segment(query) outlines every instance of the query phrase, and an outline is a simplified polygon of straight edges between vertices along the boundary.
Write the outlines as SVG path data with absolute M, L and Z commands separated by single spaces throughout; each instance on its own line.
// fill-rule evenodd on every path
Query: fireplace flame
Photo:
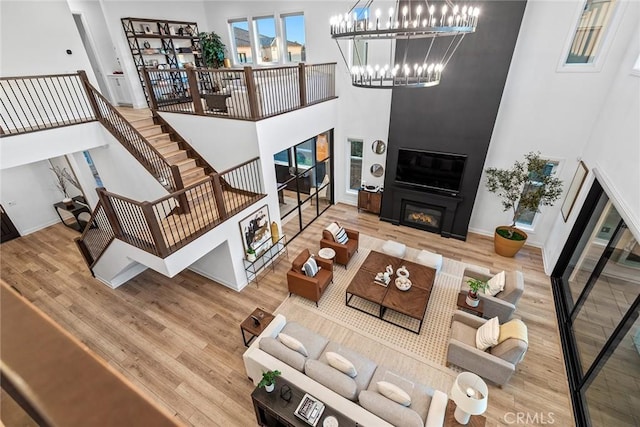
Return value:
M 418 222 L 433 225 L 435 221 L 431 215 L 420 212 L 421 213 L 412 213 L 409 215 L 409 219 L 415 222 Z

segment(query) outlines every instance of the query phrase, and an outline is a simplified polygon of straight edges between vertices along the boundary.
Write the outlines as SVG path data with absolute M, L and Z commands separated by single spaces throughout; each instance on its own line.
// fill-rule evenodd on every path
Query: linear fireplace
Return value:
M 436 206 L 406 200 L 402 200 L 400 224 L 436 233 L 440 233 L 442 226 L 444 212 L 443 208 Z

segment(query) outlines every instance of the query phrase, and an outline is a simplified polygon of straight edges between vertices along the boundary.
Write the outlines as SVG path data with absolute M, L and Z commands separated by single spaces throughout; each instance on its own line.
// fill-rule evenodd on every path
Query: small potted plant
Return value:
M 248 261 L 253 262 L 256 260 L 256 254 L 254 249 L 250 247 L 249 247 L 246 252 L 247 258 Z
M 470 289 L 468 292 L 466 299 L 466 303 L 471 307 L 476 307 L 479 305 L 478 292 L 480 290 L 484 291 L 488 286 L 488 282 L 473 278 L 467 280 Z
M 270 393 L 274 390 L 275 386 L 275 381 L 277 377 L 281 375 L 281 372 L 277 370 L 273 371 L 269 370 L 263 373 L 262 378 L 257 387 L 264 387 L 266 391 Z

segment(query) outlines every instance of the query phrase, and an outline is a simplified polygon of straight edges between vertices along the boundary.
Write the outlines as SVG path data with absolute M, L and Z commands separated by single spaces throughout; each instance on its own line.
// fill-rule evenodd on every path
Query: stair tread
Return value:
M 195 162 L 197 160 L 194 158 L 186 158 L 188 159 L 183 159 L 175 162 L 174 164 L 179 166 L 184 165 L 191 162 Z M 195 163 L 194 164 L 195 166 Z
M 158 139 L 162 137 L 166 137 L 170 138 L 172 136 L 168 133 L 160 133 L 152 136 L 149 136 L 145 137 L 149 140 L 154 139 Z
M 185 179 L 183 180 L 183 184 L 185 188 L 191 186 L 200 182 L 203 182 L 209 179 L 209 175 L 206 175 L 202 176 L 196 176 L 195 178 Z
M 177 155 L 182 155 L 183 153 L 186 154 L 186 150 L 179 149 L 177 150 L 172 151 L 164 153 L 163 152 L 163 156 L 166 158 L 171 157 Z

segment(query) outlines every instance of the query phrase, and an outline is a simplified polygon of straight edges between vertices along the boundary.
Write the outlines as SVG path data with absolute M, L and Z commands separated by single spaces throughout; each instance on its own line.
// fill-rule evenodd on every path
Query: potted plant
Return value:
M 272 371 L 270 370 L 263 373 L 262 378 L 257 387 L 264 387 L 266 391 L 270 393 L 274 390 L 275 384 L 275 379 L 282 374 L 279 370 Z
M 220 41 L 220 36 L 213 32 L 207 33 L 202 31 L 199 35 L 200 41 L 202 48 L 203 60 L 206 66 L 210 68 L 218 68 L 223 66 L 225 57 L 225 45 Z
M 248 261 L 253 262 L 256 260 L 256 255 L 255 250 L 251 247 L 249 247 L 246 252 Z
M 516 161 L 510 169 L 487 168 L 485 171 L 487 175 L 487 187 L 490 192 L 496 194 L 500 197 L 504 211 L 512 210 L 513 214 L 511 225 L 507 226 L 499 226 L 495 229 L 494 240 L 495 252 L 506 257 L 513 257 L 525 243 L 528 236 L 524 231 L 516 227 L 516 220 L 524 212 L 528 211 L 539 212 L 540 206 L 552 206 L 562 193 L 562 181 L 551 174 L 544 173 L 549 161 L 541 158 L 539 152 L 526 153 L 524 161 Z
M 468 292 L 466 299 L 466 303 L 471 307 L 477 307 L 479 304 L 479 300 L 477 295 L 479 290 L 485 291 L 488 286 L 488 282 L 473 278 L 469 278 L 467 281 L 470 289 Z

